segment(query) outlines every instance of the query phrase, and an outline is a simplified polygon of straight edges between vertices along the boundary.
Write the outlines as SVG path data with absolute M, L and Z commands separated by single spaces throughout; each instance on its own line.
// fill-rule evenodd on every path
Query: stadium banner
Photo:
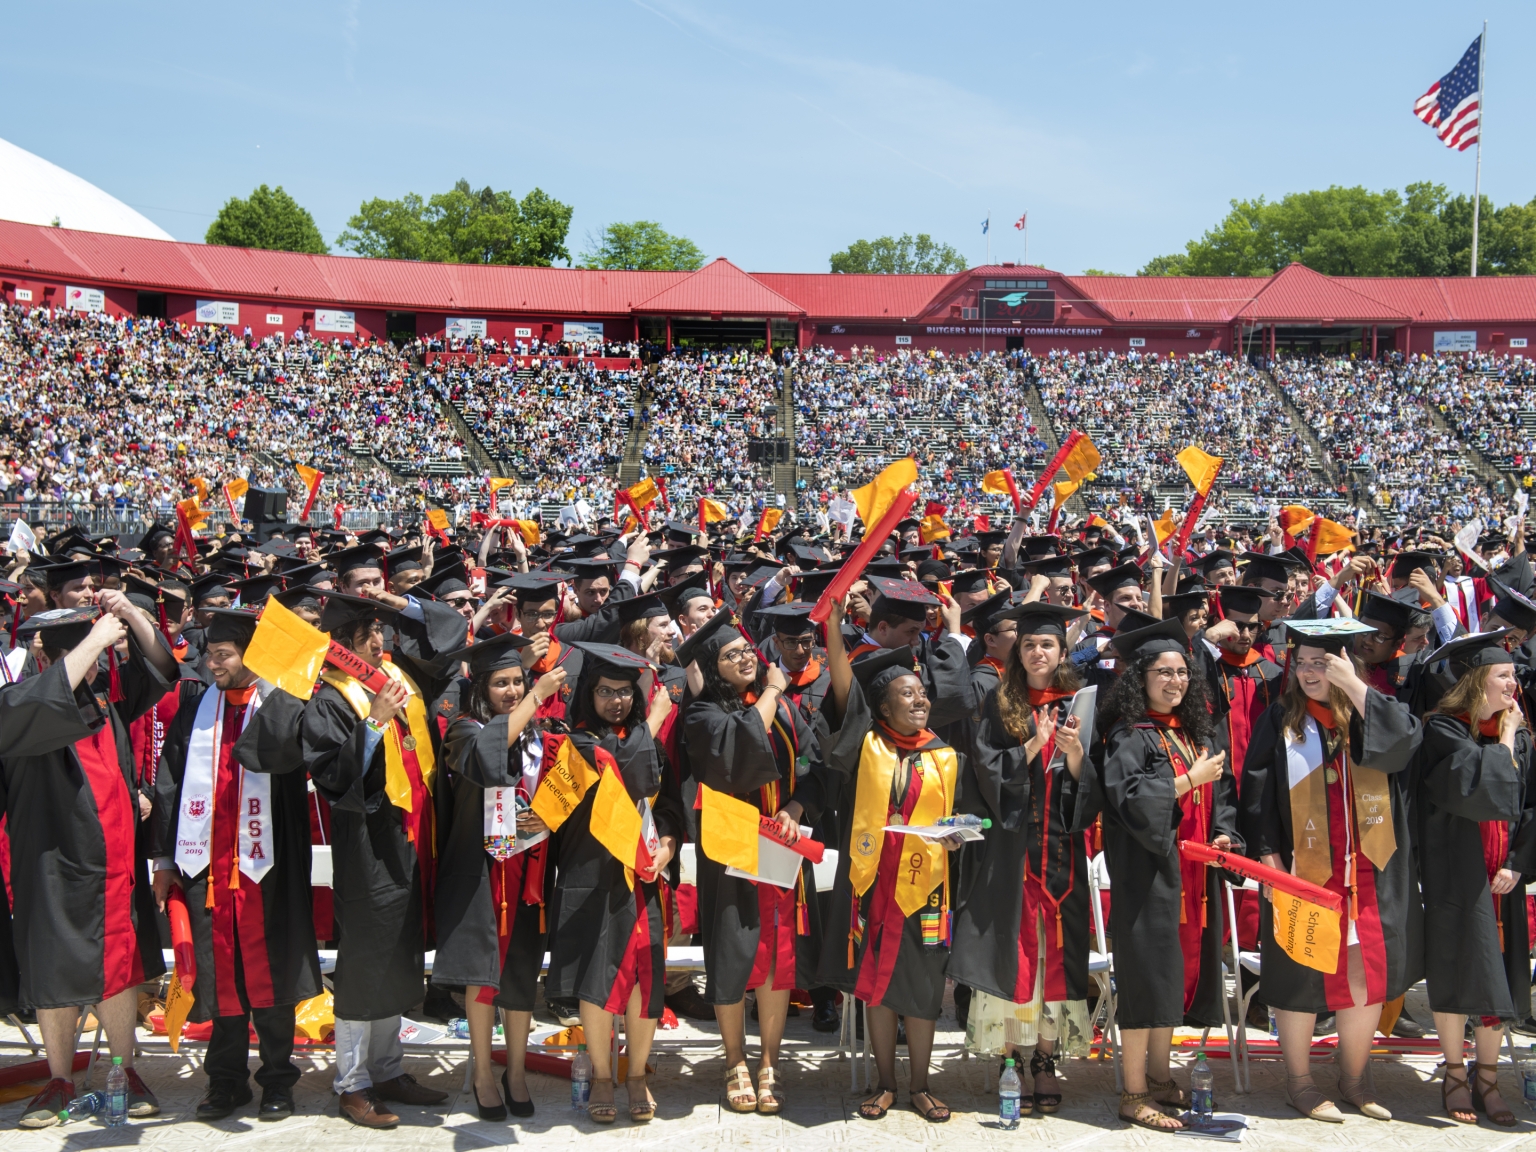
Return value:
M 195 322 L 201 324 L 235 325 L 239 323 L 239 306 L 236 302 L 199 300 L 196 303 Z
M 486 338 L 487 333 L 487 321 L 482 318 L 457 318 L 449 317 L 446 321 L 445 335 L 450 339 Z
M 66 308 L 73 311 L 100 312 L 105 310 L 104 291 L 97 289 L 66 286 L 66 294 L 65 298 Z
M 601 343 L 603 338 L 603 322 L 574 322 L 568 321 L 563 324 L 564 340 L 573 343 Z
M 1435 353 L 1448 352 L 1475 352 L 1477 348 L 1477 335 L 1476 331 L 1434 331 L 1434 349 Z
M 346 311 L 317 309 L 315 313 L 315 330 L 321 332 L 346 333 L 355 333 L 356 329 L 355 318 L 355 311 Z
M 983 320 L 1015 320 L 1052 321 L 1056 320 L 1055 307 L 1055 293 L 1048 289 L 1011 291 L 985 290 L 979 294 Z

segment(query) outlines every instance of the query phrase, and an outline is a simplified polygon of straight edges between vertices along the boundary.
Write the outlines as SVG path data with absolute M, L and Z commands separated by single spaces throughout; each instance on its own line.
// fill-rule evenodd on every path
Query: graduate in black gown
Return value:
M 557 882 L 548 915 L 550 964 L 546 985 L 547 1000 L 578 1000 L 584 1033 L 597 1038 L 610 1035 L 613 1015 L 623 1013 L 629 1065 L 629 1114 L 634 1121 L 650 1121 L 655 1109 L 643 1068 L 663 1005 L 666 946 L 667 877 L 676 878 L 675 854 L 684 826 L 681 799 L 659 753 L 655 738 L 675 708 L 668 692 L 647 693 L 655 668 L 643 657 L 613 645 L 577 642 L 583 656 L 582 674 L 570 699 L 569 734 L 545 743 L 546 776 L 568 742 L 596 778 L 613 773 L 623 785 L 629 805 L 648 805 L 655 833 L 645 851 L 645 868 L 627 840 L 618 846 L 626 858 L 614 855 L 613 823 L 593 822 L 601 784 L 593 782 L 554 833 Z M 588 1117 L 605 1124 L 615 1119 L 613 1072 L 607 1044 L 595 1043 L 588 1048 L 595 1069 Z
M 440 755 L 438 726 L 426 707 L 445 690 L 453 673 L 433 675 L 430 666 L 397 650 L 392 661 L 384 661 L 384 626 L 399 615 L 378 600 L 333 592 L 326 597 L 321 626 L 332 638 L 389 679 L 376 694 L 338 669 L 327 668 L 304 711 L 299 734 L 304 765 L 320 795 L 330 803 L 338 950 L 333 982 L 337 1061 L 335 1084 L 343 1115 L 365 1128 L 394 1127 L 399 1119 L 384 1103 L 440 1103 L 447 1095 L 421 1085 L 400 1068 L 399 1016 L 423 999 L 424 952 L 433 942 L 431 892 L 436 863 L 433 789 Z M 449 610 L 459 627 L 449 649 L 462 647 L 465 621 Z
M 525 1077 L 525 1057 L 547 934 L 546 910 L 556 875 L 549 863 L 548 828 L 529 806 L 543 774 L 544 733 L 534 714 L 542 703 L 558 694 L 565 681 L 565 669 L 551 669 L 526 692 L 529 641 L 511 633 L 483 640 L 445 658 L 469 661 L 470 679 L 463 707 L 450 724 L 444 746 L 444 771 L 436 793 L 441 828 L 435 901 L 437 941 L 433 983 L 463 987 L 474 1062 L 476 1103 L 480 1120 L 505 1120 L 508 1111 L 522 1118 L 533 1114 L 533 1105 Z M 508 1057 L 499 1088 L 491 1055 L 496 1009 L 502 1010 Z
M 1248 746 L 1241 786 L 1242 829 L 1248 856 L 1338 893 L 1344 908 L 1334 972 L 1328 973 L 1297 963 L 1276 941 L 1273 910 L 1267 904 L 1260 914 L 1261 996 L 1276 1012 L 1281 1048 L 1287 1065 L 1287 1099 L 1296 1110 L 1316 1120 L 1341 1123 L 1344 1115 L 1312 1081 L 1310 1055 L 1317 1015 L 1336 1014 L 1338 1037 L 1338 1096 L 1372 1119 L 1391 1120 L 1391 1113 L 1375 1099 L 1365 1071 L 1384 1004 L 1400 996 L 1422 976 L 1422 916 L 1415 882 L 1410 769 L 1421 740 L 1420 724 L 1407 707 L 1366 683 L 1361 666 L 1343 651 L 1353 636 L 1374 637 L 1373 625 L 1346 619 L 1306 619 L 1289 621 L 1290 674 L 1279 699 L 1260 717 Z
M 151 856 L 155 860 L 154 891 L 162 910 L 173 886 L 184 892 L 198 965 L 191 1019 L 214 1021 L 204 1065 L 210 1086 L 195 1110 L 198 1120 L 221 1120 L 252 1099 L 247 1070 L 250 1026 L 255 1026 L 262 1063 L 254 1078 L 264 1091 L 258 1115 L 269 1120 L 291 1116 L 299 1070 L 292 1062 L 296 1005 L 322 991 L 311 905 L 311 855 L 307 784 L 297 739 L 303 702 L 258 680 L 242 661 L 258 624 L 255 611 L 211 607 L 203 634 L 203 658 L 214 685 L 183 679 L 180 706 L 166 734 L 155 786 Z
M 910 1106 L 931 1123 L 948 1121 L 950 1110 L 929 1089 L 929 1058 L 944 994 L 952 931 L 950 854 L 962 845 L 958 835 L 931 841 L 883 830 L 891 824 L 929 825 L 953 814 L 961 757 L 927 726 L 932 712 L 921 669 L 910 647 L 888 649 L 848 662 L 843 645 L 840 606 L 835 606 L 826 626 L 834 705 L 840 721 L 827 757 L 830 791 L 843 818 L 836 878 L 820 967 L 822 981 L 864 1002 L 880 1082 L 875 1093 L 858 1107 L 861 1118 L 880 1119 L 896 1102 L 895 1052 L 899 1019 L 905 1026 L 910 1057 Z
M 704 807 L 697 864 L 699 915 L 706 969 L 705 999 L 714 1005 L 726 1054 L 727 1103 L 736 1112 L 778 1113 L 784 1102 L 775 1071 L 792 990 L 813 984 L 821 946 L 820 919 L 811 862 L 802 860 L 797 884 L 787 888 L 727 874 L 726 864 L 709 857 L 710 832 Z M 811 730 L 799 710 L 785 699 L 787 679 L 777 665 L 764 666 L 725 608 L 679 648 L 678 661 L 699 667 L 703 689 L 684 711 L 684 735 L 690 775 L 700 787 L 748 803 L 757 814 L 775 819 L 786 842 L 799 840 L 801 826 L 815 823 L 824 804 L 822 769 Z M 754 990 L 762 1045 L 755 1092 L 746 1061 L 745 991 Z
M 1431 1007 L 1446 1059 L 1445 1108 L 1454 1121 L 1474 1124 L 1479 1111 L 1501 1127 L 1518 1122 L 1498 1092 L 1498 1054 L 1504 1023 L 1530 1015 L 1529 952 L 1525 890 L 1536 868 L 1536 788 L 1532 787 L 1533 743 L 1519 708 L 1520 687 L 1512 657 L 1503 646 L 1503 631 L 1459 638 L 1435 651 L 1431 660 L 1447 659 L 1456 681 L 1424 723 L 1423 769 L 1419 787 L 1420 865 L 1425 917 L 1425 970 Z M 1468 1016 L 1475 1017 L 1476 1075 L 1469 1089 L 1463 1063 L 1463 1031 Z
M 1117 633 L 1113 640 L 1120 675 L 1102 705 L 1098 722 L 1107 734 L 1097 784 L 1101 796 L 1104 851 L 1113 889 L 1110 918 L 1125 1091 L 1121 1095 L 1119 1117 L 1139 1126 L 1165 1131 L 1182 1126 L 1151 1103 L 1188 1108 L 1189 1095 L 1175 1083 L 1168 1066 L 1172 1032 L 1179 1025 L 1220 1026 L 1223 989 L 1220 953 L 1223 921 L 1220 879 L 1215 870 L 1181 856 L 1178 842 L 1187 839 L 1228 849 L 1238 841 L 1235 787 L 1222 752 L 1213 752 L 1215 737 L 1204 681 L 1191 666 L 1187 636 L 1176 618 Z M 1093 803 L 1080 798 L 1075 827 L 1082 830 L 1091 822 Z
M 1070 1039 L 1083 1052 L 1092 1035 L 1087 1012 L 1090 899 L 1084 836 L 1071 831 L 1086 758 L 1076 720 L 1066 710 L 1080 683 L 1067 658 L 1066 625 L 1087 612 L 1033 601 L 990 617 L 992 629 L 1016 629 L 1016 640 L 1003 657 L 1000 683 L 984 697 L 973 759 L 967 761 L 960 778 L 958 810 L 993 821 L 983 840 L 965 848 L 963 886 L 957 903 L 950 977 L 975 989 L 967 1023 L 967 1045 L 984 1053 L 1028 1058 L 1034 1088 L 1020 1100 L 1025 1111 L 1055 1112 L 1061 1101 L 1054 1060 Z
M 23 1111 L 22 1127 L 48 1127 L 73 1095 L 74 1041 L 80 1006 L 94 1005 L 113 1056 L 121 1056 L 129 1075 L 130 1115 L 150 1116 L 159 1106 L 132 1066 L 138 985 L 164 972 L 151 889 L 137 839 L 141 813 L 127 727 L 174 684 L 175 662 L 146 617 L 119 591 L 100 592 L 98 606 L 46 610 L 29 618 L 17 633 L 22 645 L 42 635 L 41 672 L 0 690 L 0 736 L 11 860 L 14 944 L 21 1006 L 36 1010 L 49 1065 L 50 1081 Z M 127 660 L 117 665 L 109 650 L 130 636 Z

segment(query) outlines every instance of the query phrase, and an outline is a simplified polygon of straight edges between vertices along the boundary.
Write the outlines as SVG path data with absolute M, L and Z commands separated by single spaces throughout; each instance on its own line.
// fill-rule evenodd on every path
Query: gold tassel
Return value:
M 502 937 L 507 935 L 507 904 L 504 895 L 500 905 L 500 920 L 499 933 Z
M 1204 929 L 1208 926 L 1208 892 L 1202 892 L 1201 899 L 1201 921 L 1200 919 L 1201 928 Z
M 205 909 L 213 909 L 215 906 L 215 897 L 216 885 L 212 882 L 211 871 L 206 884 L 206 890 Z
M 1188 922 L 1187 909 L 1187 900 L 1181 898 L 1180 913 L 1180 924 L 1183 925 Z
M 232 866 L 230 878 L 228 886 L 231 890 L 238 890 L 240 887 L 240 870 L 237 856 L 232 862 Z
M 1059 904 L 1056 909 L 1056 946 L 1058 950 L 1064 949 L 1063 918 Z
M 546 915 L 545 905 L 541 902 L 539 905 L 539 930 L 542 935 L 547 932 Z

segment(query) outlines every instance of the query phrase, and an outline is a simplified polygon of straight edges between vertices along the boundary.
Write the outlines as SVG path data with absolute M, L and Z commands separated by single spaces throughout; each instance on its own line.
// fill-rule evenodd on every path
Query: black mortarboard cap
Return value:
M 259 617 L 256 612 L 244 609 L 222 608 L 207 609 L 212 617 L 204 632 L 205 642 L 212 643 L 225 642 L 234 643 L 243 648 L 249 645 L 255 633 Z
M 993 617 L 993 625 L 1009 619 L 1018 621 L 1018 635 L 1047 634 L 1065 637 L 1066 626 L 1074 620 L 1086 615 L 1087 610 L 1051 604 L 1044 601 L 1036 601 L 1008 608 Z
M 1411 625 L 1414 614 L 1418 611 L 1417 607 L 1372 591 L 1366 591 L 1357 616 L 1362 620 L 1369 619 L 1385 625 L 1400 633 L 1405 632 Z
M 694 545 L 686 545 L 652 552 L 650 558 L 653 563 L 665 562 L 669 571 L 677 571 L 707 556 L 707 549 Z
M 300 585 L 281 592 L 272 593 L 269 599 L 277 601 L 290 610 L 303 606 L 320 609 L 322 597 L 332 594 L 308 585 Z
M 541 572 L 518 573 L 510 579 L 498 582 L 498 586 L 511 587 L 518 604 L 539 603 L 555 599 L 558 594 L 558 585 L 568 577 L 557 573 Z
M 1450 671 L 1459 679 L 1471 670 L 1478 667 L 1514 663 L 1514 658 L 1503 645 L 1503 639 L 1508 633 L 1508 629 L 1500 629 L 1493 631 L 1473 634 L 1453 639 L 1430 654 L 1428 659 L 1432 664 L 1443 659 L 1449 660 Z
M 655 671 L 655 665 L 648 658 L 616 645 L 576 640 L 572 645 L 591 658 L 594 668 L 583 667 L 583 678 L 594 681 L 599 675 L 615 679 L 638 680 L 643 673 Z
M 389 572 L 392 578 L 404 572 L 422 569 L 422 546 L 416 545 L 391 550 L 386 557 Z
M 91 607 L 53 609 L 34 614 L 26 619 L 17 630 L 17 636 L 30 638 L 34 633 L 41 633 L 44 645 L 51 649 L 72 649 L 86 639 L 99 615 L 98 609 Z
M 722 608 L 678 646 L 676 653 L 677 663 L 684 668 L 700 658 L 707 660 L 717 653 L 723 646 L 742 635 L 736 624 L 737 618 L 731 609 Z
M 911 647 L 904 646 L 869 653 L 852 662 L 852 671 L 862 687 L 866 697 L 878 698 L 890 683 L 904 675 L 922 676 Z
M 1188 640 L 1182 624 L 1175 616 L 1129 630 L 1121 630 L 1116 633 L 1111 642 L 1120 654 L 1126 658 L 1159 654 L 1163 652 L 1176 651 L 1188 654 L 1189 648 Z
M 1415 550 L 1407 550 L 1399 553 L 1394 557 L 1391 568 L 1391 574 L 1400 579 L 1409 579 L 1414 570 L 1424 570 L 1431 579 L 1435 579 L 1438 573 L 1437 557 L 1429 553 Z
M 989 569 L 971 569 L 954 574 L 952 581 L 952 593 L 965 593 L 981 591 L 987 589 L 993 572 Z
M 332 632 L 338 628 L 365 619 L 391 620 L 396 614 L 396 610 L 373 599 L 332 591 L 326 593 L 320 626 L 323 631 Z
M 813 630 L 809 616 L 815 604 L 796 600 L 762 609 L 758 613 L 759 617 L 766 619 L 772 631 L 788 636 L 798 636 Z
M 794 594 L 796 599 L 811 603 L 818 601 L 825 590 L 840 573 L 840 569 L 820 569 L 813 572 L 803 572 L 794 580 Z
M 1080 572 L 1086 573 L 1095 566 L 1106 563 L 1114 564 L 1118 557 L 1114 550 L 1100 546 L 1074 553 L 1072 557 Z
M 1241 570 L 1240 580 L 1245 581 L 1263 579 L 1285 582 L 1289 579 L 1290 569 L 1300 566 L 1293 556 L 1283 553 L 1273 555 L 1251 551 L 1244 553 L 1242 557 L 1247 563 Z
M 1526 632 L 1536 632 L 1536 603 L 1522 594 L 1495 579 L 1489 582 L 1496 589 L 1497 597 L 1492 612 L 1507 623 Z
M 1216 549 L 1198 558 L 1193 566 L 1207 578 L 1215 571 L 1224 567 L 1230 567 L 1235 568 L 1236 557 L 1234 553 L 1225 549 Z
M 383 560 L 380 550 L 374 544 L 362 544 L 352 548 L 344 549 L 331 554 L 327 559 L 328 564 L 341 578 L 353 571 L 367 569 L 383 569 Z
M 865 575 L 896 579 L 903 578 L 907 570 L 904 564 L 900 560 L 893 558 L 873 560 L 865 568 Z
M 1005 587 L 999 591 L 991 595 L 985 600 L 964 610 L 961 616 L 962 624 L 972 625 L 978 635 L 989 631 L 995 618 L 1007 608 L 1012 595 L 1012 588 Z
M 1125 587 L 1141 587 L 1143 575 L 1143 570 L 1133 563 L 1125 563 L 1088 578 L 1088 584 L 1102 596 L 1108 598 L 1116 591 Z
M 531 643 L 531 638 L 509 631 L 444 654 L 432 662 L 444 670 L 460 660 L 469 662 L 471 677 L 521 665 L 519 650 Z
M 1265 596 L 1257 589 L 1241 585 L 1227 585 L 1220 588 L 1218 593 L 1224 612 L 1236 612 L 1257 615 L 1262 609 Z
M 908 619 L 925 620 L 929 607 L 939 607 L 941 602 L 919 582 L 874 576 L 869 578 L 870 585 L 879 596 L 879 601 L 874 607 L 876 611 L 883 610 Z

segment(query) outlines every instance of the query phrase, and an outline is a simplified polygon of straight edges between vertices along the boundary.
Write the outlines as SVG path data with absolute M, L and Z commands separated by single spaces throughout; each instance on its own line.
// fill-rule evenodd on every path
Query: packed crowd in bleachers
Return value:
M 1519 355 L 1478 355 L 1465 357 L 1415 358 L 1405 369 L 1424 381 L 1428 398 L 1467 443 L 1502 468 L 1529 473 L 1536 462 L 1536 362 Z
M 862 485 L 893 459 L 915 451 L 925 493 L 947 505 L 964 506 L 982 499 L 978 484 L 987 471 L 1008 466 L 1023 470 L 1043 462 L 1049 451 L 1029 406 L 1018 355 L 1001 354 L 958 356 L 900 350 L 892 354 L 856 348 L 843 357 L 823 347 L 802 353 L 795 361 L 796 453 L 802 472 L 802 504 L 818 507 L 832 494 Z
M 680 348 L 657 364 L 643 401 L 648 433 L 641 454 L 648 473 L 667 478 L 670 499 L 681 506 L 705 496 L 745 505 L 772 493 L 772 483 L 762 466 L 748 460 L 749 439 L 774 434 L 777 417 L 764 411 L 780 402 L 783 367 L 771 356 L 739 350 L 691 352 Z

